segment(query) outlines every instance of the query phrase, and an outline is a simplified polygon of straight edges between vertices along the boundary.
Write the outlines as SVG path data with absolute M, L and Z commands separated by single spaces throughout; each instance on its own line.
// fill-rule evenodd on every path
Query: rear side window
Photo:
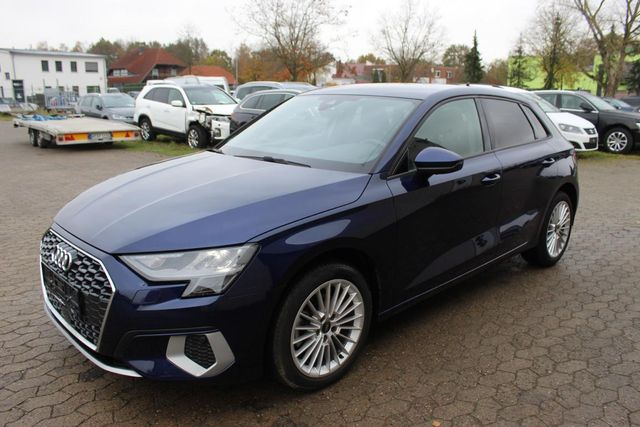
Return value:
M 493 148 L 497 149 L 509 147 L 527 143 L 535 140 L 535 136 L 531 125 L 520 107 L 517 103 L 508 101 L 489 99 L 483 99 L 483 106 L 491 131 Z
M 155 88 L 150 91 L 145 97 L 145 99 L 147 99 L 152 100 L 157 102 L 168 103 L 169 93 L 169 89 L 167 88 Z
M 536 140 L 547 138 L 548 134 L 545 128 L 533 111 L 529 108 L 521 105 L 521 107 L 525 113 L 533 129 Z
M 268 110 L 278 105 L 284 101 L 284 94 L 269 94 L 267 95 L 261 96 L 261 100 L 258 105 L 258 109 L 264 110 Z
M 409 150 L 410 159 L 413 160 L 422 149 L 432 146 L 441 147 L 454 152 L 464 157 L 469 157 L 482 153 L 484 149 L 481 126 L 476 105 L 474 99 L 464 99 L 449 102 L 439 107 L 425 120 L 416 133 Z

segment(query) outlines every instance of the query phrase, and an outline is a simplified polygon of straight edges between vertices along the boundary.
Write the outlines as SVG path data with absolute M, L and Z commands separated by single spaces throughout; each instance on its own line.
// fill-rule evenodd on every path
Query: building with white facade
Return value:
M 13 98 L 19 102 L 25 102 L 29 97 L 45 93 L 45 89 L 57 89 L 63 92 L 74 92 L 80 96 L 88 93 L 97 92 L 105 93 L 107 89 L 107 76 L 106 58 L 102 55 L 84 53 L 30 50 L 0 48 L 0 97 Z

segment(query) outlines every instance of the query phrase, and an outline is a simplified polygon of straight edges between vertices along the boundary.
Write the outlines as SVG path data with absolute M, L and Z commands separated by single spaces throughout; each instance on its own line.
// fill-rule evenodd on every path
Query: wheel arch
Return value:
M 578 192 L 576 188 L 573 184 L 569 183 L 565 183 L 560 187 L 556 193 L 557 194 L 558 192 L 562 192 L 566 193 L 569 197 L 572 203 L 573 211 L 574 216 L 577 210 L 578 202 Z

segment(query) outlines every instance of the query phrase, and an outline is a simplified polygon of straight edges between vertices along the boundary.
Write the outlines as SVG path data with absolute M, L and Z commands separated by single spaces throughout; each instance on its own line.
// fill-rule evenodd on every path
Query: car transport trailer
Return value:
M 24 127 L 28 129 L 29 139 L 32 145 L 44 148 L 55 146 L 86 144 L 109 144 L 120 141 L 138 140 L 140 136 L 140 131 L 138 127 L 123 122 L 86 117 L 79 115 L 57 116 L 33 115 L 19 115 L 14 118 L 13 123 L 14 127 Z

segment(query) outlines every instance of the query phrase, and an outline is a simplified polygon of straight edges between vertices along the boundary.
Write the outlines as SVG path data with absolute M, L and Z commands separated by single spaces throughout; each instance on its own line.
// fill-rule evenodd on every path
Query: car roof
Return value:
M 303 90 L 292 88 L 281 88 L 279 89 L 272 89 L 255 92 L 246 96 L 245 100 L 246 99 L 256 96 L 268 94 L 299 94 L 304 92 Z
M 392 97 L 425 100 L 430 97 L 439 94 L 450 96 L 481 95 L 494 96 L 513 99 L 529 103 L 532 101 L 519 94 L 499 88 L 487 85 L 456 85 L 434 84 L 406 83 L 376 83 L 374 84 L 359 84 L 335 86 L 316 90 L 300 94 L 299 96 L 328 95 L 329 94 Z

